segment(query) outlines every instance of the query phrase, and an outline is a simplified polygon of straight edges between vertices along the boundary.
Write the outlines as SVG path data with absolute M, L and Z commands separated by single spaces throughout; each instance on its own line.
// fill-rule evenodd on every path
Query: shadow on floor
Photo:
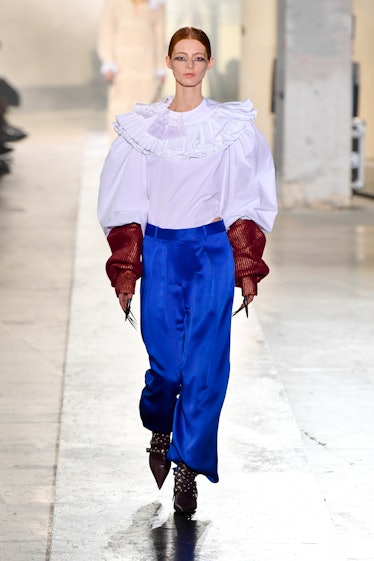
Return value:
M 162 505 L 158 501 L 142 507 L 135 513 L 131 526 L 126 530 L 113 535 L 108 544 L 107 549 L 112 550 L 119 558 L 143 561 L 194 561 L 197 550 L 210 523 L 209 521 L 201 521 L 175 514 L 170 514 L 166 521 L 162 522 Z

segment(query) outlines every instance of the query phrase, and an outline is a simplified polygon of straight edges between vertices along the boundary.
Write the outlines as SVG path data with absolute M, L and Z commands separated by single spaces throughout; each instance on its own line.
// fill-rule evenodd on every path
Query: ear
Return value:
M 209 62 L 208 60 L 208 65 L 207 69 L 209 70 L 213 67 L 214 63 L 214 57 L 210 57 Z
M 170 69 L 172 68 L 171 64 L 171 60 L 170 56 L 166 56 L 166 66 Z

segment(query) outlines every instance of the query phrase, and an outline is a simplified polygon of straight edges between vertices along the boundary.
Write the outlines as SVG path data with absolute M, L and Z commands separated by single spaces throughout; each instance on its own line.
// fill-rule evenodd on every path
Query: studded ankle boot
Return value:
M 160 490 L 170 470 L 171 462 L 167 460 L 166 456 L 170 445 L 170 435 L 161 433 L 153 432 L 150 443 L 150 447 L 145 450 L 149 453 L 149 466 Z
M 195 479 L 198 473 L 189 468 L 181 462 L 174 471 L 175 480 L 174 483 L 174 508 L 176 513 L 188 515 L 195 513 L 197 506 L 197 498 L 198 494 Z

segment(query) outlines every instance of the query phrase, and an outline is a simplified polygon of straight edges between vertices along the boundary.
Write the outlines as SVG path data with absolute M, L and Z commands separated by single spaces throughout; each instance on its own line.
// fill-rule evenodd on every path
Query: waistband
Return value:
M 158 227 L 148 223 L 145 230 L 145 235 L 160 239 L 169 240 L 182 240 L 201 239 L 220 232 L 225 232 L 225 226 L 223 220 L 213 222 L 199 227 L 180 229 L 166 229 Z

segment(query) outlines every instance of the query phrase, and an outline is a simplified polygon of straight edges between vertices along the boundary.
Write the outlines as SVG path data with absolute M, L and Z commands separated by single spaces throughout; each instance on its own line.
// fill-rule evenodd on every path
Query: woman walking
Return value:
M 149 454 L 150 467 L 160 489 L 174 462 L 174 508 L 177 513 L 192 514 L 197 508 L 196 475 L 203 474 L 212 482 L 218 482 L 217 430 L 229 378 L 230 334 L 234 286 L 241 286 L 245 310 L 257 293 L 257 284 L 269 271 L 262 258 L 266 232 L 271 231 L 277 210 L 273 160 L 267 142 L 254 124 L 255 112 L 250 101 L 221 103 L 202 97 L 202 83 L 206 73 L 214 66 L 209 39 L 202 30 L 185 26 L 174 33 L 165 62 L 175 77 L 175 95 L 152 105 L 137 105 L 132 112 L 117 116 L 115 127 L 118 135 L 107 156 L 101 176 L 98 215 L 112 252 L 105 268 L 122 306 L 128 317 L 137 279 L 141 277 L 141 332 L 149 357 L 149 366 L 140 400 L 140 414 L 144 426 L 152 432 Z

